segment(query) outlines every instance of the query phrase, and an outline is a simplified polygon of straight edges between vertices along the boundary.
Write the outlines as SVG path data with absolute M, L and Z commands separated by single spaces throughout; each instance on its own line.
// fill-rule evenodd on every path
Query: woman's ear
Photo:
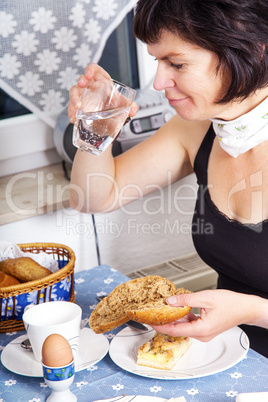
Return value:
M 260 44 L 260 61 L 261 61 L 266 50 L 266 46 L 264 44 Z

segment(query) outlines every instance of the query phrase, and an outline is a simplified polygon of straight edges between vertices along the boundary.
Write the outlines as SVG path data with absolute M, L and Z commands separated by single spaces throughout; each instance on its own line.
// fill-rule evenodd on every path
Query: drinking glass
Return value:
M 76 147 L 89 152 L 95 155 L 99 155 L 106 150 L 111 143 L 116 139 L 125 123 L 128 119 L 128 114 L 135 97 L 136 91 L 123 84 L 111 79 L 102 77 L 90 82 L 90 87 L 86 88 L 81 98 L 81 106 L 76 115 L 76 119 L 74 124 L 73 137 L 73 143 Z

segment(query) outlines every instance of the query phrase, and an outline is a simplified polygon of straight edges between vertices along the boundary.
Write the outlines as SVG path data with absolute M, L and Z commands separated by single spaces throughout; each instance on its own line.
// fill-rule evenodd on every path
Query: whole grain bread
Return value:
M 51 274 L 51 271 L 44 267 L 39 264 L 30 257 L 18 257 L 20 258 L 9 259 L 1 261 L 0 266 L 0 271 L 15 278 L 22 283 L 36 280 L 41 279 L 50 274 Z
M 175 321 L 187 314 L 192 309 L 188 306 L 182 307 L 171 307 L 166 302 L 167 297 L 180 293 L 192 293 L 182 288 L 177 290 L 174 284 L 170 281 L 160 276 L 148 276 L 128 281 L 117 286 L 112 292 L 99 303 L 93 311 L 90 317 L 89 322 L 90 327 L 96 333 L 103 333 L 111 330 L 125 323 L 131 319 L 143 323 L 151 325 L 170 323 Z

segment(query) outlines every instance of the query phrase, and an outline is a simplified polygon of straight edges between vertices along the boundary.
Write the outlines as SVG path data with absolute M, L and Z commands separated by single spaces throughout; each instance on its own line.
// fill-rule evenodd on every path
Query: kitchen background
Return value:
M 76 255 L 76 271 L 91 268 L 101 263 L 109 265 L 124 273 L 140 271 L 149 266 L 154 268 L 144 273 L 159 273 L 179 277 L 182 272 L 187 285 L 191 278 L 191 290 L 215 286 L 216 276 L 213 271 L 202 263 L 195 254 L 191 238 L 191 223 L 197 189 L 195 175 L 190 176 L 173 185 L 132 203 L 121 210 L 106 214 L 83 214 L 69 208 L 68 203 L 70 164 L 66 160 L 62 163 L 62 155 L 55 145 L 55 126 L 58 114 L 48 113 L 47 122 L 43 112 L 29 113 L 29 109 L 13 99 L 17 94 L 13 91 L 8 91 L 11 80 L 4 73 L 0 65 L 0 157 L 0 186 L 1 192 L 0 239 L 16 243 L 51 242 L 66 244 L 73 249 Z M 98 61 L 114 78 L 136 88 L 140 88 L 146 92 L 153 91 L 152 84 L 156 64 L 147 53 L 145 46 L 133 39 L 131 27 L 132 13 L 129 8 L 108 37 L 103 50 Z M 154 109 L 154 102 L 142 106 L 150 116 Z M 181 259 L 186 255 L 186 264 L 181 270 Z M 142 140 L 143 136 L 137 136 L 132 145 Z M 8 34 L 0 30 L 0 35 L 5 38 Z M 75 3 L 85 7 L 87 1 Z M 0 60 L 4 58 L 1 48 Z M 79 74 L 84 70 L 79 66 Z M 188 271 L 187 262 L 191 261 Z M 29 106 L 29 100 L 23 104 Z M 23 101 L 19 95 L 18 100 Z M 68 120 L 63 132 L 68 125 Z

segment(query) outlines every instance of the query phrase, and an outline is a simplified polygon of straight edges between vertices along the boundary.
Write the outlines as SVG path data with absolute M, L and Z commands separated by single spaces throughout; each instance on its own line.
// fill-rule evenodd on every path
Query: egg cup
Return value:
M 43 373 L 46 384 L 52 389 L 52 394 L 48 397 L 47 402 L 76 402 L 77 398 L 69 389 L 74 379 L 75 369 L 75 365 L 73 361 L 67 365 L 60 367 L 50 367 L 46 365 L 42 364 L 43 366 Z

